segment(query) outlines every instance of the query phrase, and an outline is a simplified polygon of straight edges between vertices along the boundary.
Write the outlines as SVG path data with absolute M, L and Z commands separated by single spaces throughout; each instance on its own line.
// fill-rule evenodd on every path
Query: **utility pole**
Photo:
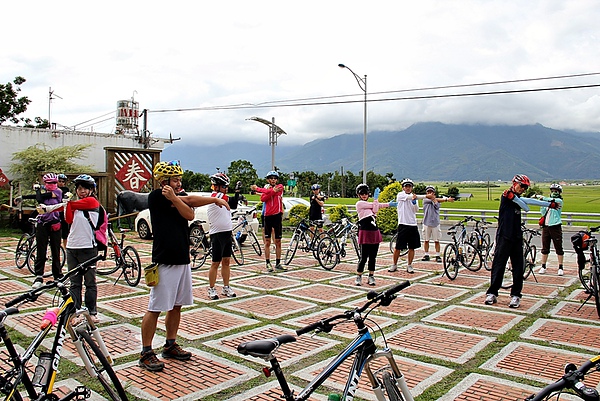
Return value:
M 48 128 L 51 129 L 52 129 L 51 117 L 51 103 L 53 99 L 57 98 L 61 99 L 63 98 L 59 96 L 55 94 L 54 95 L 54 90 L 53 92 L 50 86 L 49 88 L 49 101 L 48 120 Z

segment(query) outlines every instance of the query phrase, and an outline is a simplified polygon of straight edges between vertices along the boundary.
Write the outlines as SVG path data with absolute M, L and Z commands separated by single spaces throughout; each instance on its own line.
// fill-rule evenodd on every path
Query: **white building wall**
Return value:
M 93 146 L 84 151 L 83 158 L 74 161 L 84 165 L 89 165 L 99 172 L 107 172 L 105 147 L 144 148 L 135 135 L 109 134 L 59 130 L 37 129 L 17 127 L 0 126 L 0 169 L 11 179 L 18 178 L 11 176 L 9 169 L 13 162 L 12 158 L 14 153 L 20 151 L 37 144 L 43 144 L 52 149 L 65 146 L 73 146 L 79 144 L 90 144 Z M 163 150 L 165 140 L 152 138 L 150 148 Z

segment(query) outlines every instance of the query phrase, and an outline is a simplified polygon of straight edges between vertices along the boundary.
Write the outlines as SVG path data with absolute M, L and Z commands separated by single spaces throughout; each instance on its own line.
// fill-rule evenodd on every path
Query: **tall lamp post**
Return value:
M 343 64 L 338 64 L 339 68 L 348 69 L 352 73 L 358 84 L 360 88 L 364 93 L 364 110 L 363 133 L 363 183 L 367 184 L 367 119 L 367 74 L 362 78 L 358 75 L 351 69 L 347 66 Z
M 269 127 L 269 144 L 271 147 L 271 169 L 275 171 L 275 147 L 277 144 L 277 138 L 281 135 L 286 134 L 285 131 L 275 124 L 275 118 L 273 117 L 271 121 L 258 117 L 252 117 L 246 120 L 251 120 L 259 122 L 264 124 Z

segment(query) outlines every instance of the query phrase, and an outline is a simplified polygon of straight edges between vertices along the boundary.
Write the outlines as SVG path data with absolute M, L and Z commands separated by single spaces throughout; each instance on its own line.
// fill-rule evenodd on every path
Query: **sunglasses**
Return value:
M 181 164 L 179 160 L 172 160 L 167 163 L 167 165 L 172 166 L 180 166 Z
M 526 190 L 530 187 L 527 185 L 523 184 L 519 183 L 519 185 L 522 189 Z

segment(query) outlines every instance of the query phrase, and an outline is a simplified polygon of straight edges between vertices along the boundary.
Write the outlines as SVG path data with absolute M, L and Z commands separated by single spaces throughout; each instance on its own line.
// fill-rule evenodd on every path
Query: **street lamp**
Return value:
M 367 144 L 367 75 L 364 75 L 364 78 L 362 78 L 358 75 L 351 69 L 347 66 L 343 64 L 337 64 L 341 68 L 348 69 L 352 73 L 358 84 L 360 88 L 364 93 L 364 104 L 363 139 L 363 183 L 366 184 L 367 182 Z
M 271 169 L 275 171 L 275 147 L 277 144 L 277 138 L 281 135 L 286 134 L 285 131 L 275 124 L 275 118 L 273 117 L 271 121 L 258 117 L 252 117 L 246 120 L 251 120 L 259 122 L 264 124 L 269 127 L 269 144 L 271 147 Z

